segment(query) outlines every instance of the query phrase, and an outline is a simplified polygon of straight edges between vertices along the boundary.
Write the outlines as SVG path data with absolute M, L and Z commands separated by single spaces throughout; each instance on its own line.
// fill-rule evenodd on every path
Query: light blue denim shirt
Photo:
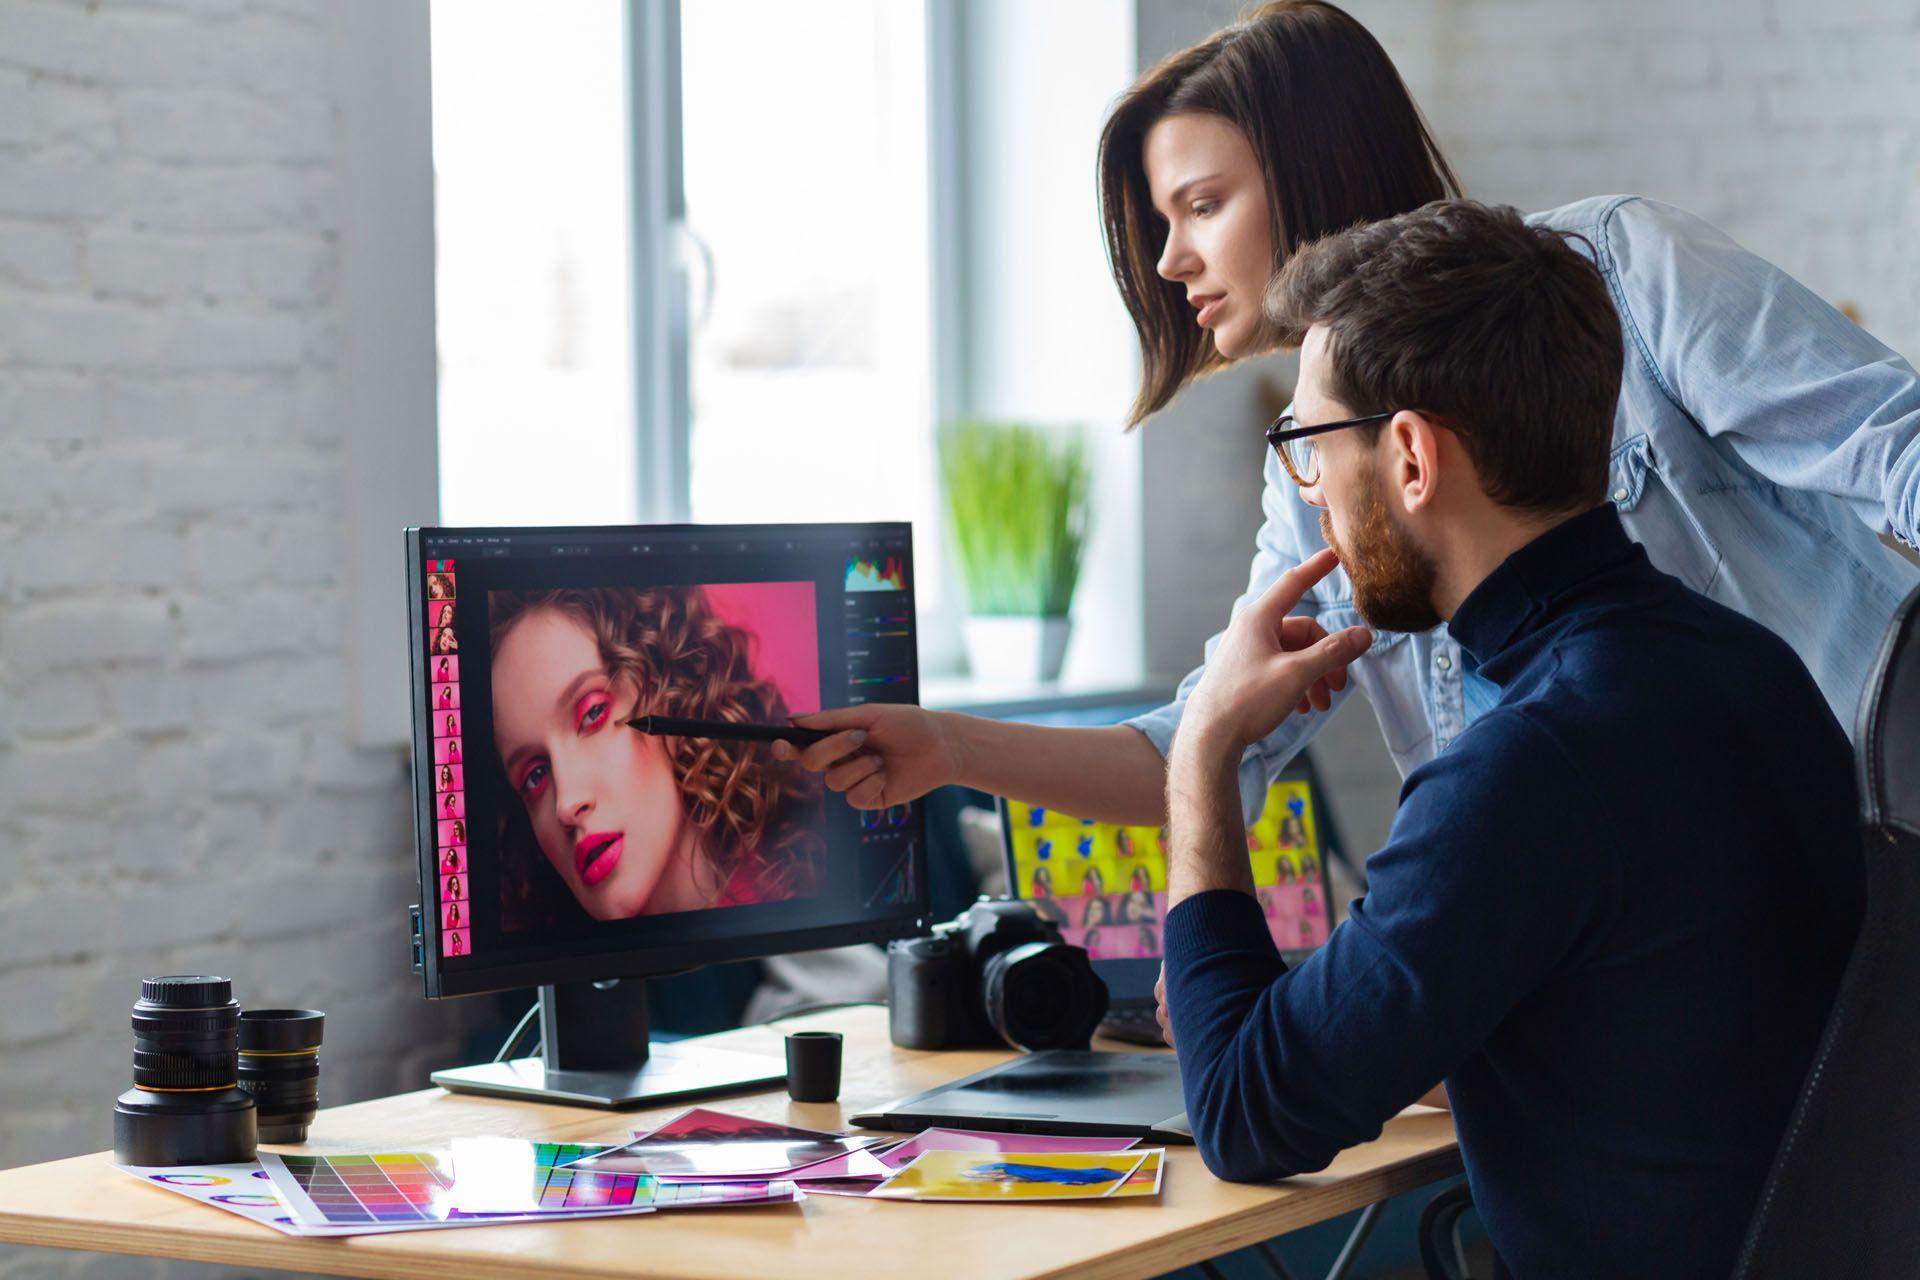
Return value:
M 1800 654 L 1849 736 L 1874 650 L 1898 602 L 1920 582 L 1920 571 L 1877 539 L 1883 532 L 1920 546 L 1920 381 L 1911 365 L 1780 270 L 1691 214 L 1641 197 L 1595 197 L 1531 217 L 1530 221 L 1587 237 L 1619 312 L 1627 355 L 1615 422 L 1609 493 L 1628 531 L 1660 569 L 1776 631 Z M 1365 693 L 1402 776 L 1446 747 L 1467 725 L 1462 652 L 1443 626 L 1422 634 L 1380 633 L 1372 649 L 1353 665 L 1347 693 Z M 1323 546 L 1317 514 L 1267 450 L 1262 525 L 1248 585 L 1234 612 L 1265 591 L 1279 574 Z M 1251 819 L 1270 781 L 1309 741 L 1328 715 L 1292 716 L 1242 758 L 1239 783 Z M 1337 567 L 1296 609 L 1333 631 L 1360 623 L 1347 574 Z M 1185 677 L 1171 704 L 1129 722 L 1165 753 L 1204 665 Z

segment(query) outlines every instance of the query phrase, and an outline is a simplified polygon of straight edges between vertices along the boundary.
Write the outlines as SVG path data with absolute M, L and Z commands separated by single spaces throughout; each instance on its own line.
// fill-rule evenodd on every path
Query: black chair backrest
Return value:
M 1857 735 L 1867 884 L 1864 921 L 1827 1026 L 1761 1197 L 1736 1268 L 1735 1280 L 1800 1280 L 1805 1277 L 1907 1280 L 1920 1276 L 1920 596 L 1918 589 L 1898 609 L 1864 692 Z

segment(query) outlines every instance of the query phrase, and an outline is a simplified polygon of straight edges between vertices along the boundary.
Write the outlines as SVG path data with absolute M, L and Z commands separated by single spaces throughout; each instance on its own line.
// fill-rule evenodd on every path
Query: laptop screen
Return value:
M 1015 801 L 1002 801 L 1003 833 L 1011 893 L 1060 926 L 1066 942 L 1085 947 L 1117 999 L 1149 994 L 1158 972 L 1166 897 L 1165 829 L 1097 823 Z M 1331 929 L 1325 817 L 1308 774 L 1289 772 L 1270 785 L 1263 811 L 1247 832 L 1256 894 L 1277 946 L 1290 959 L 1325 942 Z

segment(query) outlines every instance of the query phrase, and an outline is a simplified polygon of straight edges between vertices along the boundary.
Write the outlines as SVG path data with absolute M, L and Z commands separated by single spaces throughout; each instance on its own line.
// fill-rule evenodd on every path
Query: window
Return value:
M 681 84 L 687 225 L 697 252 L 691 308 L 690 508 L 700 521 L 911 519 L 918 522 L 926 553 L 935 503 L 931 441 L 925 46 L 921 6 L 890 0 L 755 0 L 725 4 L 693 0 L 681 10 Z
M 619 0 L 580 0 L 534 7 L 508 0 L 442 0 L 431 7 L 441 519 L 451 525 L 631 523 L 639 518 L 632 392 L 624 13 Z
M 923 6 L 894 0 L 688 0 L 629 12 L 616 0 L 528 8 L 500 0 L 443 0 L 432 6 L 443 521 L 450 524 L 631 522 L 673 518 L 679 505 L 696 521 L 913 519 L 926 566 L 937 567 L 929 286 L 927 49 Z M 678 16 L 678 63 L 629 96 L 628 65 L 647 73 L 649 57 L 673 57 L 672 38 L 650 51 L 628 22 L 656 31 Z M 636 140 L 665 133 L 670 143 L 631 180 L 684 191 L 684 225 L 675 200 L 629 184 Z M 658 298 L 635 296 L 636 279 L 687 292 L 685 309 L 656 324 Z M 657 395 L 656 379 L 686 386 L 685 396 Z M 648 263 L 652 245 L 673 262 Z M 647 473 L 684 466 L 684 478 Z

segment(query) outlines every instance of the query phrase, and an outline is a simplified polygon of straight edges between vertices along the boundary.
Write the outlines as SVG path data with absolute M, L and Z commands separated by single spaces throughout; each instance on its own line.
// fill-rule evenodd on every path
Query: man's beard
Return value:
M 1370 471 L 1362 488 L 1348 546 L 1336 542 L 1329 511 L 1323 510 L 1318 518 L 1323 538 L 1334 550 L 1353 584 L 1355 607 L 1365 621 L 1375 629 L 1398 632 L 1423 632 L 1442 622 L 1431 601 L 1438 571 L 1435 562 L 1414 543 L 1392 517 L 1382 497 L 1378 474 Z

